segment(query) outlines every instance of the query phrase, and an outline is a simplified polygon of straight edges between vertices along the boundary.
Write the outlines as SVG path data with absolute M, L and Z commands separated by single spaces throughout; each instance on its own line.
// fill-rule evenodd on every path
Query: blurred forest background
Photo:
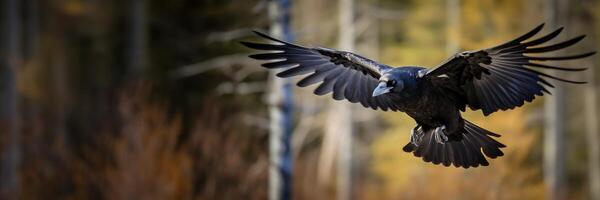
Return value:
M 259 41 L 250 30 L 273 31 L 285 5 L 289 10 L 289 39 L 302 44 L 354 50 L 358 53 L 393 66 L 405 65 L 434 66 L 458 51 L 485 48 L 515 37 L 546 21 L 546 33 L 554 27 L 566 26 L 564 37 L 588 34 L 583 43 L 566 51 L 582 52 L 600 47 L 600 0 L 364 0 L 285 0 L 281 1 L 255 0 L 1 0 L 0 22 L 0 199 L 266 199 L 269 195 L 269 167 L 270 124 L 269 97 L 274 81 L 257 62 L 246 57 L 252 52 L 242 47 L 238 41 Z M 414 122 L 404 114 L 375 111 L 313 95 L 311 89 L 290 88 L 293 98 L 287 166 L 291 173 L 281 184 L 291 189 L 291 198 L 303 199 L 600 199 L 597 80 L 600 70 L 594 68 L 600 57 L 594 57 L 564 65 L 590 67 L 585 73 L 559 74 L 566 78 L 589 81 L 588 85 L 566 85 L 559 91 L 554 110 L 546 105 L 548 97 L 540 98 L 520 109 L 496 113 L 486 118 L 479 112 L 467 112 L 465 117 L 485 128 L 503 135 L 499 140 L 508 145 L 502 158 L 490 160 L 490 166 L 471 169 L 435 166 L 400 150 L 408 140 Z M 556 134 L 545 134 L 548 124 L 558 126 Z M 344 120 L 328 114 L 338 112 L 349 113 Z M 339 22 L 351 22 L 341 29 Z

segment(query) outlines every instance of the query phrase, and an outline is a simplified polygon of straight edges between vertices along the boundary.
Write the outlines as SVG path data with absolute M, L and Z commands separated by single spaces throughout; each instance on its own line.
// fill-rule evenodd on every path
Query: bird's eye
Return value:
M 395 86 L 396 85 L 396 81 L 394 80 L 389 80 L 388 82 L 387 80 L 387 85 L 388 87 Z

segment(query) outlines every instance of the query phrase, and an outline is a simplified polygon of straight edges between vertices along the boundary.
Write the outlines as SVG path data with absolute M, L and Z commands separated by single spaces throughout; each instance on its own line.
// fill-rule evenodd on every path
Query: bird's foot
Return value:
M 424 135 L 422 129 L 421 131 L 421 126 L 416 126 L 418 127 L 413 128 L 410 137 L 410 142 L 416 146 L 421 142 Z
M 448 141 L 448 137 L 445 133 L 446 126 L 445 128 L 444 124 L 443 126 L 438 127 L 433 130 L 434 138 L 435 136 L 435 141 L 438 143 L 443 144 Z

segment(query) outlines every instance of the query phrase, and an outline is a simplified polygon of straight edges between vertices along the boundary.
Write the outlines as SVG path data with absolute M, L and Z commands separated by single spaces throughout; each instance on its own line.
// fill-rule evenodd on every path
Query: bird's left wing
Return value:
M 266 39 L 270 40 L 277 44 L 269 44 L 246 42 L 240 42 L 244 45 L 253 49 L 270 51 L 265 53 L 250 55 L 253 59 L 271 61 L 261 65 L 269 69 L 285 68 L 285 70 L 277 74 L 278 77 L 289 77 L 307 75 L 296 84 L 302 88 L 314 84 L 320 83 L 318 87 L 314 90 L 314 94 L 323 95 L 333 92 L 332 97 L 336 100 L 341 100 L 346 99 L 353 103 L 360 103 L 365 107 L 369 107 L 373 109 L 392 110 L 398 110 L 389 95 L 383 95 L 372 97 L 372 93 L 377 85 L 382 72 L 391 68 L 376 63 L 373 61 L 352 53 L 323 48 L 310 48 L 282 41 L 262 33 L 255 31 L 256 34 Z
M 529 102 L 533 100 L 535 95 L 542 96 L 543 92 L 550 93 L 545 87 L 555 87 L 544 78 L 548 78 L 564 82 L 580 84 L 585 82 L 567 80 L 546 74 L 530 68 L 539 68 L 562 71 L 582 71 L 586 68 L 567 68 L 551 66 L 538 62 L 540 61 L 577 59 L 596 54 L 594 52 L 565 56 L 538 56 L 534 54 L 550 52 L 568 47 L 580 41 L 584 36 L 577 37 L 561 42 L 544 46 L 538 46 L 556 37 L 562 31 L 562 27 L 538 39 L 530 39 L 542 29 L 543 24 L 513 40 L 495 47 L 476 51 L 470 51 L 459 53 L 437 67 L 427 71 L 423 77 L 439 87 L 447 88 L 460 97 L 459 107 L 464 110 L 466 105 L 475 110 L 481 109 L 486 116 L 499 110 L 511 109 L 523 105 L 525 101 Z

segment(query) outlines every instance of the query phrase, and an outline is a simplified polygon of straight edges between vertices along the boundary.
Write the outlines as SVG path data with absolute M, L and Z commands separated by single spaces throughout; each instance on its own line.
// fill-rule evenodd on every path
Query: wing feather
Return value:
M 332 93 L 332 98 L 336 100 L 341 100 L 346 99 L 353 103 L 359 103 L 368 108 L 387 110 L 397 110 L 392 97 L 385 95 L 374 97 L 370 95 L 377 84 L 383 70 L 387 70 L 391 68 L 380 64 L 356 54 L 324 48 L 309 48 L 283 41 L 272 37 L 266 34 L 255 31 L 257 35 L 271 41 L 270 44 L 247 42 L 240 42 L 245 46 L 253 49 L 269 51 L 248 56 L 251 58 L 268 62 L 261 65 L 269 69 L 281 69 L 283 70 L 275 75 L 283 78 L 299 76 L 304 76 L 301 80 L 297 82 L 298 86 L 303 87 L 318 84 L 317 88 L 314 90 L 314 94 L 321 95 Z
M 577 68 L 561 67 L 539 62 L 555 60 L 559 61 L 583 58 L 596 54 L 591 52 L 566 56 L 538 56 L 529 54 L 545 53 L 567 48 L 581 41 L 585 36 L 580 36 L 550 45 L 541 46 L 555 38 L 562 32 L 563 28 L 558 29 L 536 39 L 530 39 L 542 30 L 543 24 L 515 39 L 495 47 L 476 51 L 469 51 L 460 53 L 438 66 L 428 71 L 425 77 L 431 82 L 441 82 L 439 75 L 449 76 L 453 85 L 458 86 L 464 91 L 458 93 L 463 95 L 461 99 L 467 99 L 463 102 L 459 102 L 457 106 L 462 109 L 466 104 L 473 110 L 481 109 L 485 116 L 500 110 L 512 109 L 523 105 L 525 101 L 530 102 L 537 96 L 541 96 L 544 92 L 550 94 L 546 87 L 555 87 L 547 79 L 551 79 L 562 82 L 581 84 L 586 82 L 569 80 L 532 69 L 532 68 L 570 72 L 583 71 L 587 68 Z

